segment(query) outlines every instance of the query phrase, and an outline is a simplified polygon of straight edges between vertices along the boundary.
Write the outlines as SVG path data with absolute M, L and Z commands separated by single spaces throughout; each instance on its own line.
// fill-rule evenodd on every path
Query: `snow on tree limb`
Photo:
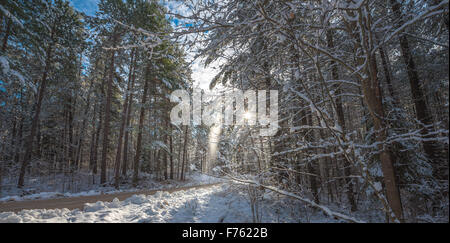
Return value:
M 441 10 L 449 3 L 448 0 L 445 0 L 440 3 L 427 9 L 427 10 L 408 21 L 401 26 L 395 30 L 389 35 L 380 43 L 375 47 L 373 48 L 372 53 L 373 54 L 375 53 L 377 49 L 384 45 L 388 42 L 394 37 L 399 34 L 406 29 L 406 28 L 420 20 L 434 16 L 443 13 L 448 12 L 448 8 Z
M 227 174 L 228 177 L 232 180 L 239 182 L 248 184 L 252 184 L 256 186 L 265 188 L 272 191 L 292 198 L 297 199 L 310 205 L 311 206 L 320 210 L 327 214 L 329 216 L 334 218 L 338 218 L 349 222 L 356 223 L 366 223 L 365 221 L 359 220 L 341 213 L 335 212 L 330 209 L 329 208 L 319 204 L 315 203 L 315 202 L 292 193 L 276 188 L 272 186 L 263 185 L 257 182 L 249 180 L 244 180 L 233 177 Z
M 20 20 L 18 19 L 6 9 L 1 5 L 0 6 L 0 11 L 4 13 L 3 14 L 9 18 L 16 24 L 21 28 L 24 29 L 24 27 Z

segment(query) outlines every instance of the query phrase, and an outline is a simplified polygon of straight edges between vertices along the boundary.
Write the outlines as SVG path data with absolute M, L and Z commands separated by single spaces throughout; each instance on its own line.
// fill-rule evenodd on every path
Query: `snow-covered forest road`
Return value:
M 83 209 L 86 203 L 95 203 L 99 201 L 106 202 L 112 202 L 116 198 L 121 201 L 133 196 L 134 195 L 153 195 L 159 191 L 172 193 L 178 191 L 208 187 L 220 184 L 221 183 L 213 183 L 209 184 L 190 186 L 183 187 L 154 190 L 145 190 L 134 192 L 123 192 L 108 194 L 75 197 L 63 198 L 48 199 L 36 200 L 18 201 L 4 202 L 0 203 L 0 212 L 17 212 L 22 210 L 41 209 L 59 209 L 66 208 L 70 210 L 77 209 Z
M 314 215 L 297 207 L 291 208 L 292 202 L 283 200 L 273 193 L 268 192 L 258 200 L 257 204 L 252 204 L 245 192 L 246 186 L 230 183 L 220 183 L 222 184 L 196 186 L 189 189 L 184 188 L 163 190 L 158 191 L 151 195 L 135 194 L 122 201 L 120 196 L 110 195 L 115 198 L 111 202 L 103 201 L 98 201 L 94 203 L 85 203 L 83 209 L 76 208 L 71 210 L 64 206 L 64 208 L 22 210 L 18 212 L 0 212 L 0 223 L 42 222 L 51 223 L 63 223 L 67 222 L 78 223 L 84 222 L 123 223 L 155 223 L 168 222 L 172 223 L 179 222 L 211 223 L 244 222 L 340 222 L 340 221 L 327 217 L 320 213 Z

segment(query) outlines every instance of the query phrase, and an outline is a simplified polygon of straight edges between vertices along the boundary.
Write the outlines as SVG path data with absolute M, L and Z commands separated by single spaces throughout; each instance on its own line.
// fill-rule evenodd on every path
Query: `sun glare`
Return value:
M 244 116 L 244 119 L 248 120 L 252 118 L 252 116 L 250 112 L 245 112 L 243 116 Z

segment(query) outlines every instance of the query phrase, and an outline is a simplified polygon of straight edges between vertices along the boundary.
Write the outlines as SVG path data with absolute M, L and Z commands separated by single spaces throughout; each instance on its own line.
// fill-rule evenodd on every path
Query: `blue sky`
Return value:
M 95 13 L 98 9 L 97 5 L 99 1 L 100 0 L 69 0 L 77 10 L 83 12 L 88 15 L 93 16 L 95 15 Z M 172 18 L 171 21 L 175 26 L 184 25 L 185 27 L 189 27 L 193 26 L 193 25 L 184 21 L 174 18 Z M 180 6 L 180 4 L 176 5 L 176 1 L 170 1 L 172 2 L 165 1 L 161 1 L 161 5 L 162 4 L 169 8 L 169 9 L 176 10 L 176 8 Z
M 192 78 L 199 84 L 201 88 L 207 89 L 210 82 L 217 72 L 218 71 L 210 67 L 204 67 L 199 61 L 195 61 L 192 67 L 193 73 Z M 98 9 L 97 5 L 100 0 L 69 0 L 75 8 L 79 11 L 83 12 L 88 15 L 94 16 Z M 185 5 L 181 4 L 181 1 L 169 0 L 160 0 L 160 3 L 166 7 L 173 12 L 185 15 L 189 12 Z M 184 20 L 179 19 L 171 17 L 170 21 L 174 27 L 192 27 L 194 23 L 190 23 Z
M 97 5 L 99 1 L 100 0 L 70 0 L 70 1 L 76 9 L 89 15 L 93 16 L 98 9 Z

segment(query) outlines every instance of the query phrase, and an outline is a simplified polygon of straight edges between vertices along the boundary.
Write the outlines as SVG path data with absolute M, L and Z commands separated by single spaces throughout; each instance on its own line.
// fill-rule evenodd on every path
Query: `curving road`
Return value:
M 146 190 L 131 192 L 123 192 L 111 194 L 105 194 L 89 196 L 71 197 L 66 198 L 46 199 L 41 199 L 24 201 L 20 201 L 4 202 L 0 203 L 0 212 L 17 212 L 26 209 L 47 209 L 66 208 L 71 210 L 76 209 L 83 209 L 85 203 L 94 203 L 98 201 L 106 201 L 111 202 L 114 198 L 118 198 L 121 201 L 132 196 L 137 194 L 152 195 L 159 191 L 163 191 L 172 192 L 191 189 L 196 188 L 200 188 L 214 186 L 222 183 L 215 183 L 209 184 L 174 188 L 154 190 Z

